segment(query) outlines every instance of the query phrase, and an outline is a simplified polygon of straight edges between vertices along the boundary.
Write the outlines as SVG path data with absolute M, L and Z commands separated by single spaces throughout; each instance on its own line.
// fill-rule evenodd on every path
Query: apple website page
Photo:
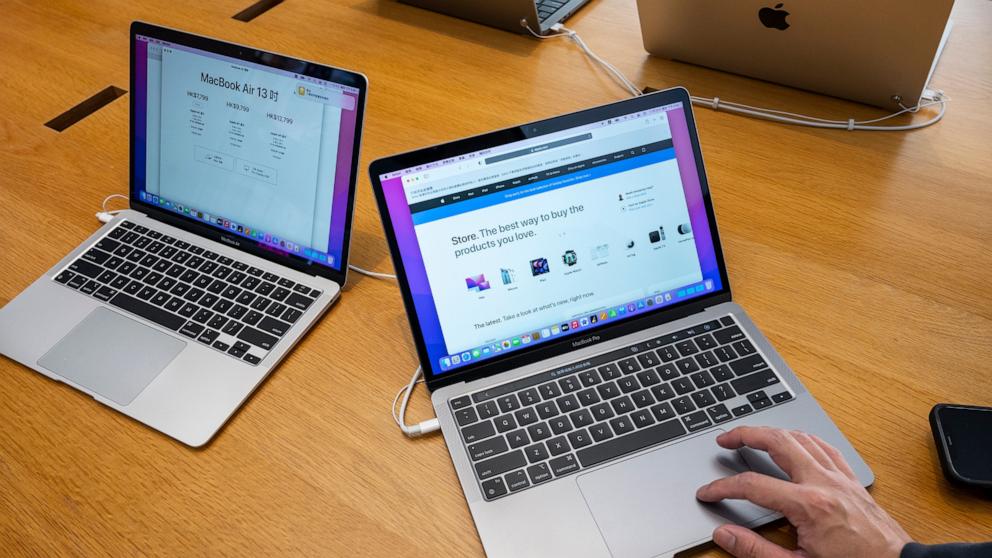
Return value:
M 346 220 L 335 200 L 338 189 L 348 190 L 358 90 L 178 45 L 145 42 L 145 155 L 143 200 L 255 240 L 273 248 L 335 267 L 342 247 L 336 245 L 331 222 Z M 339 182 L 339 166 L 345 166 L 344 184 Z
M 502 353 L 580 332 L 720 289 L 719 275 L 708 261 L 705 270 L 697 240 L 699 226 L 707 230 L 702 238 L 712 246 L 706 217 L 693 219 L 676 150 L 690 147 L 675 145 L 669 115 L 674 105 L 510 144 L 414 172 L 384 177 L 384 187 L 401 192 L 403 205 L 396 209 L 409 219 L 418 255 L 402 259 L 411 281 L 423 274 L 431 302 L 416 310 L 426 337 L 433 337 L 432 362 L 443 372 Z M 678 112 L 680 126 L 684 126 L 684 114 Z M 390 203 L 390 216 L 398 217 Z

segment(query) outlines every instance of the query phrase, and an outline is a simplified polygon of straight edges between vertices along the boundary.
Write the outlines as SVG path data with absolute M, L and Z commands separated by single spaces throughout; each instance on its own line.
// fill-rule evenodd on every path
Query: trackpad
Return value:
M 716 505 L 699 503 L 695 497 L 697 488 L 715 479 L 750 470 L 737 451 L 722 450 L 714 439 L 723 431 L 714 431 L 579 477 L 578 484 L 593 515 L 613 555 L 627 557 L 653 557 L 672 552 L 691 543 L 709 539 L 715 526 L 729 522 L 748 524 L 774 512 L 745 501 L 727 501 Z
M 128 405 L 186 346 L 185 342 L 101 306 L 94 310 L 39 360 L 39 365 L 120 405 Z

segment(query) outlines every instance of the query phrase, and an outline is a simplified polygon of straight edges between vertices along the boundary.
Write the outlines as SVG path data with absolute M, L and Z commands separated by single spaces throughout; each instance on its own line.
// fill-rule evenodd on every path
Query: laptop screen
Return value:
M 359 98 L 359 89 L 138 34 L 135 38 L 135 192 L 146 204 L 224 231 L 226 237 L 250 239 L 257 246 L 269 252 L 340 270 L 347 226 Z
M 572 336 L 577 336 L 724 289 L 684 107 L 676 102 L 380 175 L 379 179 L 404 273 L 433 372 L 440 374 Z

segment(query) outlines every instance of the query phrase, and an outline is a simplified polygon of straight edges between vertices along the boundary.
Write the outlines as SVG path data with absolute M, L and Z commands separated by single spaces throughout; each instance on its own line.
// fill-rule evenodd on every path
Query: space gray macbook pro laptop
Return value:
M 351 220 L 367 83 L 360 74 L 137 22 L 131 26 L 130 209 L 121 212 L 0 310 L 0 353 L 85 394 L 190 446 L 204 445 L 338 297 L 346 276 Z
M 637 5 L 645 50 L 655 55 L 736 73 L 790 86 L 895 110 L 916 106 L 927 88 L 952 27 L 950 16 L 954 0 L 931 0 L 915 3 L 910 10 L 901 0 L 877 0 L 870 2 L 854 0 L 794 0 L 783 2 L 759 0 L 638 0 Z
M 718 433 L 740 425 L 765 425 L 813 432 L 840 449 L 866 487 L 874 480 L 868 467 L 732 296 L 687 91 L 678 88 L 375 161 L 370 172 L 420 360 L 448 449 L 485 550 L 492 557 L 662 557 L 709 541 L 714 527 L 727 521 L 756 527 L 780 516 L 740 500 L 705 506 L 695 499 L 696 488 L 711 480 L 749 469 L 783 475 L 762 453 L 721 450 L 714 441 Z
M 528 33 L 524 23 L 536 34 L 546 34 L 556 23 L 562 23 L 589 0 L 404 0 L 400 0 L 404 3 L 518 33 Z

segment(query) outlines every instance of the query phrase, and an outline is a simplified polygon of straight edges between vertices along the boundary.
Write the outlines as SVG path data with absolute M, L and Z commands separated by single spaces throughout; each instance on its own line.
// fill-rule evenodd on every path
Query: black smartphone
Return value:
M 945 476 L 955 484 L 992 489 L 992 408 L 951 404 L 937 404 L 932 409 L 929 417 L 935 442 Z

